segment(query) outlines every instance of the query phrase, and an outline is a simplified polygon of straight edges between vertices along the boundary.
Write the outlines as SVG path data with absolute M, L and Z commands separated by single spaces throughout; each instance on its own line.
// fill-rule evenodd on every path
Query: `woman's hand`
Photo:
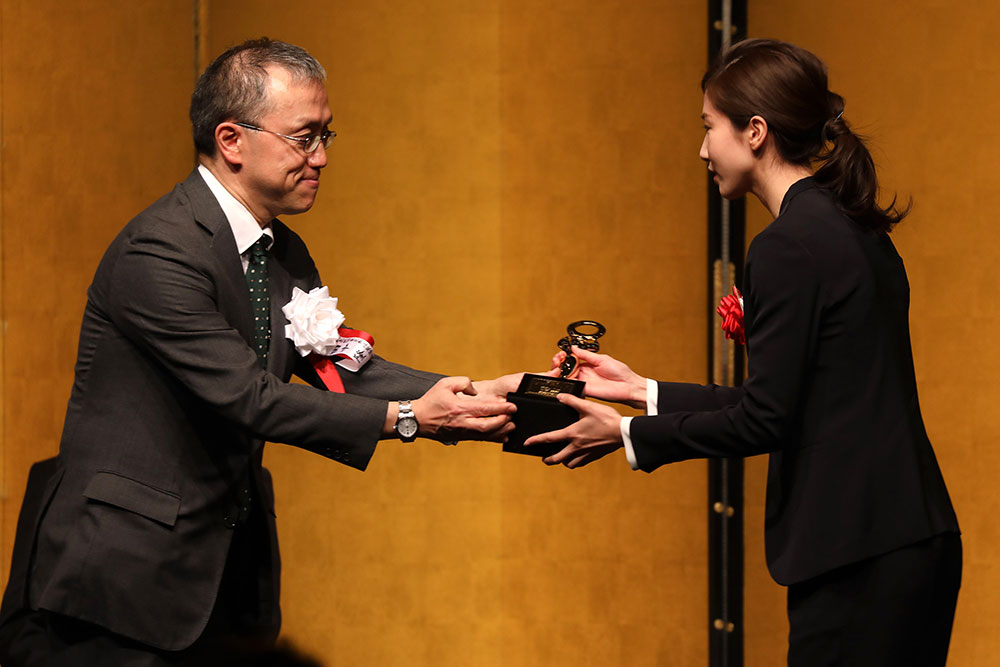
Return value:
M 627 365 L 608 355 L 595 353 L 573 346 L 572 351 L 579 361 L 576 373 L 571 377 L 586 382 L 585 392 L 587 396 L 603 400 L 621 403 L 640 409 L 646 409 L 646 380 L 632 371 Z M 553 358 L 553 367 L 557 368 L 566 354 L 560 352 Z
M 611 407 L 576 397 L 569 394 L 558 394 L 559 401 L 575 409 L 581 415 L 581 419 L 568 427 L 530 437 L 524 442 L 525 446 L 547 443 L 568 443 L 561 451 L 543 460 L 548 465 L 563 464 L 570 469 L 586 465 L 614 451 L 623 446 L 620 429 L 621 415 Z
M 476 381 L 472 383 L 473 387 L 480 396 L 489 396 L 505 402 L 507 393 L 516 392 L 525 374 L 524 372 L 518 372 L 501 376 L 491 380 L 486 380 Z M 535 374 L 558 378 L 559 372 L 553 369 Z

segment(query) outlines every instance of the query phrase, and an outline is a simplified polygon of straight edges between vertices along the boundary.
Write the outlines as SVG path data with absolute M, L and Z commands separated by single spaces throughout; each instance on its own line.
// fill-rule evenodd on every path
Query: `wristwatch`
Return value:
M 416 438 L 419 427 L 419 424 L 412 409 L 410 401 L 398 401 L 399 408 L 394 429 L 400 437 L 401 441 L 406 443 L 413 442 Z

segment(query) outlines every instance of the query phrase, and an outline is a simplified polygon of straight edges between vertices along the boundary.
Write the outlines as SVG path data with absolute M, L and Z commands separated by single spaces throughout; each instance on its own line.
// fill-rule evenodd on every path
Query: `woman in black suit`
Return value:
M 775 218 L 749 245 L 743 280 L 748 376 L 741 388 L 647 381 L 613 358 L 575 349 L 588 396 L 646 408 L 646 416 L 622 418 L 613 408 L 562 394 L 559 399 L 579 410 L 582 419 L 571 427 L 530 439 L 527 444 L 568 441 L 568 446 L 545 461 L 577 468 L 623 446 L 632 468 L 649 472 L 666 463 L 695 458 L 770 455 L 765 522 L 766 557 L 773 579 L 788 587 L 789 665 L 816 667 L 823 665 L 944 665 L 961 576 L 961 545 L 957 521 L 919 411 L 908 328 L 908 284 L 903 264 L 887 234 L 908 212 L 878 206 L 876 172 L 869 152 L 844 119 L 844 99 L 828 90 L 825 66 L 811 53 L 788 43 L 752 39 L 732 46 L 703 78 L 705 138 L 700 153 L 725 198 L 754 194 Z

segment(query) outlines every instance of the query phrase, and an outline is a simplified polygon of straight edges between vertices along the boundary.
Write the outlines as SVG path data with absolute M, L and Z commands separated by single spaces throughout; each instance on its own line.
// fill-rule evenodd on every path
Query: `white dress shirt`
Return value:
M 198 171 L 220 205 L 231 227 L 241 260 L 244 273 L 246 273 L 249 263 L 249 250 L 263 234 L 268 237 L 268 249 L 272 245 L 274 239 L 270 224 L 262 229 L 260 225 L 250 211 L 227 190 L 218 180 L 210 170 L 203 165 L 198 165 Z

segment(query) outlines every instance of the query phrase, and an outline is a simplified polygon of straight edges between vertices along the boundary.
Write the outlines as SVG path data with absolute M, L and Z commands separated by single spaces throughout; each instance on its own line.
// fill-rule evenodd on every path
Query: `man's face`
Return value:
M 313 204 L 319 187 L 320 170 L 327 165 L 326 151 L 322 143 L 313 153 L 306 153 L 298 143 L 268 132 L 244 130 L 242 142 L 243 160 L 239 176 L 248 207 L 264 224 L 279 215 L 297 214 L 309 210 Z M 267 88 L 268 110 L 255 124 L 260 128 L 294 137 L 305 137 L 323 132 L 332 120 L 326 92 L 322 84 L 309 80 L 296 80 L 282 67 L 268 67 L 269 77 Z

